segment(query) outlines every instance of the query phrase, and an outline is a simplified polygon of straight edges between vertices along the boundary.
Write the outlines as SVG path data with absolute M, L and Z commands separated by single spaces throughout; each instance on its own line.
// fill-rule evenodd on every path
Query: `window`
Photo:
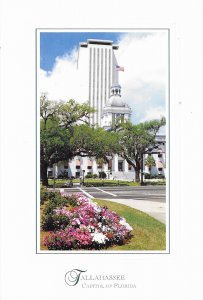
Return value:
M 115 113 L 113 113 L 112 116 L 112 124 L 115 124 Z
M 158 154 L 158 157 L 161 158 L 162 158 L 162 154 Z
M 128 169 L 129 171 L 133 168 L 132 167 L 129 163 L 128 165 Z
M 158 168 L 158 171 L 162 171 L 163 169 L 162 168 Z
M 92 166 L 87 166 L 87 169 L 92 169 Z
M 112 161 L 111 159 L 108 163 L 108 170 L 112 170 Z
M 80 169 L 80 165 L 76 165 L 76 169 Z
M 80 177 L 80 172 L 76 172 L 75 175 L 75 177 Z
M 118 162 L 118 171 L 123 171 L 123 162 Z
M 69 165 L 68 166 L 68 162 L 64 162 L 64 169 L 68 169 Z

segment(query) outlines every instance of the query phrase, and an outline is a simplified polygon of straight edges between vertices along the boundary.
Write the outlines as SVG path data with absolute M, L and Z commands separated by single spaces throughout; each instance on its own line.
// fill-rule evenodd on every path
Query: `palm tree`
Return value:
M 150 177 L 151 179 L 151 168 L 154 166 L 156 166 L 156 163 L 154 157 L 150 155 L 149 154 L 145 160 L 145 167 L 146 165 L 149 169 Z

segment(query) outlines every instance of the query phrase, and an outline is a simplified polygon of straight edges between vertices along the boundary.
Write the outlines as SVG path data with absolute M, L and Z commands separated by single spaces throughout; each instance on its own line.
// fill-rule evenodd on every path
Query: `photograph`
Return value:
M 68 299 L 99 300 L 107 299 L 170 300 L 203 300 L 202 286 L 203 262 L 202 258 L 203 242 L 202 236 L 203 220 L 202 162 L 203 94 L 202 82 L 203 74 L 203 4 L 201 0 L 173 1 L 152 0 L 119 2 L 104 0 L 98 3 L 92 0 L 80 1 L 24 1 L 2 0 L 0 36 L 0 186 L 0 300 Z
M 38 188 L 37 199 L 37 253 L 58 252 L 64 253 L 73 251 L 77 253 L 89 251 L 93 253 L 161 252 L 165 253 L 169 251 L 169 121 L 170 117 L 169 106 L 169 29 L 93 30 L 68 30 L 38 29 L 36 34 L 37 114 L 37 163 L 38 173 L 37 184 Z

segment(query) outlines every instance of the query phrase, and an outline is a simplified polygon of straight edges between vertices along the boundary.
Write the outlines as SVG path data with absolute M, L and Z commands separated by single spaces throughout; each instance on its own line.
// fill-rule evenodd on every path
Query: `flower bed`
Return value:
M 74 194 L 69 197 L 65 196 L 62 197 L 63 200 L 59 199 L 59 203 L 64 205 L 57 205 L 57 201 L 55 201 L 53 206 L 53 201 L 49 200 L 44 209 L 45 213 L 42 220 L 42 228 L 49 230 L 53 230 L 44 239 L 44 245 L 50 250 L 61 250 L 82 249 L 86 249 L 90 250 L 95 249 L 103 249 L 115 244 L 120 245 L 124 244 L 131 236 L 132 227 L 127 223 L 125 219 L 116 214 L 115 212 L 111 211 L 106 207 L 101 207 L 85 197 L 81 194 Z

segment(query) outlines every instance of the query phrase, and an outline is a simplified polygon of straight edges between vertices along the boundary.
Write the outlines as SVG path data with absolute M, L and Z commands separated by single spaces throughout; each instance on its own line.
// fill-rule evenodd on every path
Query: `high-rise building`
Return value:
M 78 70 L 80 81 L 80 86 L 83 90 L 84 98 L 85 100 L 89 100 L 90 106 L 96 110 L 96 113 L 90 115 L 90 124 L 97 124 L 101 126 L 102 111 L 110 96 L 110 91 L 112 84 L 118 83 L 118 72 L 116 68 L 118 64 L 116 58 L 115 52 L 119 49 L 118 45 L 113 44 L 113 41 L 108 40 L 104 40 L 88 39 L 87 42 L 80 43 L 80 46 L 78 58 Z
M 90 39 L 85 42 L 80 43 L 80 46 L 78 54 L 78 88 L 80 88 L 85 100 L 89 101 L 90 106 L 94 108 L 96 112 L 91 114 L 90 119 L 90 124 L 94 125 L 97 124 L 107 130 L 111 129 L 117 120 L 124 121 L 129 120 L 132 112 L 130 107 L 123 101 L 121 91 L 121 86 L 119 83 L 119 71 L 125 70 L 117 64 L 116 53 L 119 47 L 109 40 L 100 40 Z M 97 174 L 102 171 L 106 172 L 107 178 L 113 179 L 134 180 L 134 171 L 127 161 L 117 154 L 115 154 L 108 163 L 101 166 L 93 157 L 82 157 L 78 156 L 67 162 L 60 162 L 54 166 L 54 175 L 56 177 L 65 171 L 69 177 L 80 177 L 89 174 Z M 156 167 L 152 167 L 149 171 L 153 174 L 164 174 L 164 156 L 154 148 L 152 154 L 157 162 Z M 53 168 L 48 168 L 48 174 L 53 176 Z M 165 140 L 161 143 L 165 146 Z M 164 155 L 165 155 L 165 150 L 163 150 Z

